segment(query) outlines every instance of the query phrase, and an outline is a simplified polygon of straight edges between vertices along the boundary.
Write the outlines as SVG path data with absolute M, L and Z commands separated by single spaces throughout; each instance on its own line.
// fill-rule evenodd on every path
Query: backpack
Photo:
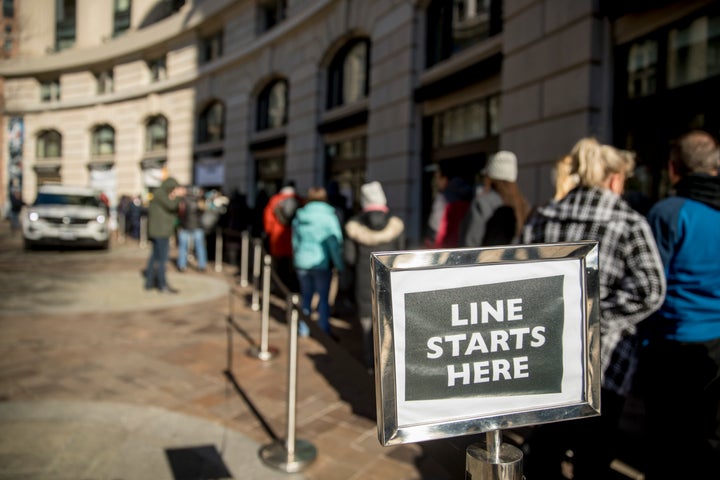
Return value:
M 274 213 L 279 222 L 283 225 L 290 225 L 299 206 L 299 203 L 297 198 L 293 196 L 281 200 L 274 208 Z
M 465 247 L 493 246 L 512 243 L 515 231 L 515 225 L 516 219 L 514 211 L 511 207 L 502 204 L 502 200 L 496 192 L 490 191 L 476 196 L 461 223 L 460 230 L 460 246 Z

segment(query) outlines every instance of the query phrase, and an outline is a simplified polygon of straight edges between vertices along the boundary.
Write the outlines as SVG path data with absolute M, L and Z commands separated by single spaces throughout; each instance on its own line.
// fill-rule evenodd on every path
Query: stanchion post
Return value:
M 257 238 L 254 241 L 253 273 L 253 287 L 251 307 L 252 311 L 257 311 L 260 309 L 259 300 L 260 267 L 262 250 L 262 240 Z
M 249 239 L 250 235 L 248 231 L 246 230 L 241 233 L 241 248 L 240 271 L 240 286 L 244 288 L 248 286 L 248 267 L 249 245 Z
M 297 385 L 297 353 L 299 296 L 293 293 L 288 299 L 288 305 L 292 306 L 288 310 L 289 337 L 288 350 L 288 393 L 287 416 L 287 434 L 285 444 L 276 442 L 263 446 L 259 452 L 261 459 L 270 466 L 289 473 L 299 472 L 315 460 L 317 451 L 313 444 L 305 440 L 297 439 L 295 435 Z
M 232 373 L 233 365 L 233 315 L 231 310 L 226 319 L 227 346 L 227 371 Z M 233 293 L 230 291 L 230 295 L 232 298 Z M 232 299 L 230 302 L 232 303 Z
M 142 216 L 140 220 L 140 239 L 139 246 L 142 248 L 146 248 L 147 244 L 148 235 L 147 228 L 148 230 L 147 223 L 148 221 L 147 216 Z
M 271 262 L 271 256 L 266 254 L 264 257 L 262 298 L 260 347 L 254 346 L 249 349 L 248 354 L 264 361 L 269 360 L 276 356 L 278 352 L 276 348 L 268 346 L 269 326 L 270 293 L 271 271 L 272 267 Z
M 223 236 L 221 227 L 216 227 L 215 244 L 215 272 L 222 272 L 223 254 Z
M 466 479 L 479 480 L 523 480 L 523 454 L 520 449 L 512 445 L 502 442 L 501 430 L 493 430 L 486 433 L 486 440 L 484 444 L 480 443 L 471 444 L 466 450 Z
M 120 214 L 117 216 L 118 220 L 118 243 L 122 244 L 125 242 L 126 220 L 125 214 Z

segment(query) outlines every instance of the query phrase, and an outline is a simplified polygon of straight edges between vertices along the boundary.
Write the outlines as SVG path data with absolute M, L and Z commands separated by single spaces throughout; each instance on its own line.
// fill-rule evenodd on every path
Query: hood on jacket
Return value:
M 310 201 L 296 211 L 295 216 L 296 221 L 300 223 L 313 223 L 316 217 L 315 216 L 319 214 L 321 215 L 329 213 L 335 214 L 335 210 L 333 206 L 323 201 Z
M 163 180 L 163 181 L 160 186 L 161 189 L 167 193 L 171 192 L 174 189 L 179 185 L 178 181 L 175 178 L 171 177 L 166 178 L 168 179 Z
M 698 201 L 707 205 L 715 209 L 720 210 L 720 177 L 703 174 L 691 174 L 681 179 L 674 187 L 677 195 L 678 196 Z
M 404 223 L 400 218 L 381 211 L 365 212 L 349 220 L 345 226 L 345 231 L 348 238 L 361 244 L 373 246 L 391 242 L 404 233 Z

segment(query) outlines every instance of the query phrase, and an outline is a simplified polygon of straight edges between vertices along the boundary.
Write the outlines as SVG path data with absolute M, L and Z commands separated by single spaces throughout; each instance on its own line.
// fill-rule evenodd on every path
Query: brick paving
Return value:
M 256 455 L 246 451 L 286 437 L 288 339 L 283 299 L 273 298 L 267 343 L 278 350 L 277 356 L 265 362 L 247 353 L 260 342 L 260 313 L 249 308 L 250 288 L 239 288 L 235 267 L 225 265 L 222 272 L 178 272 L 169 267 L 169 283 L 182 291 L 178 296 L 143 291 L 140 274 L 149 252 L 130 239 L 121 244 L 116 242 L 109 251 L 46 250 L 23 252 L 20 236 L 11 236 L 4 220 L 0 226 L 0 404 L 18 408 L 23 405 L 93 405 L 111 412 L 157 411 L 215 425 L 237 437 L 235 445 L 242 445 L 245 465 L 257 462 Z M 298 340 L 297 438 L 309 441 L 317 448 L 317 459 L 301 472 L 306 479 L 450 479 L 465 471 L 462 463 L 451 474 L 429 452 L 428 445 L 415 444 L 382 448 L 377 439 L 373 383 L 359 361 L 360 334 L 354 322 L 332 319 L 341 340 L 336 344 L 314 328 L 311 337 Z M 38 461 L 42 448 L 25 457 L 17 453 L 19 439 L 0 434 L 0 471 L 13 464 Z M 231 471 L 232 478 L 273 478 L 276 471 L 264 466 L 251 472 L 228 458 L 225 464 L 244 471 Z M 143 478 L 132 465 L 132 455 L 121 468 L 114 464 L 115 478 Z M 98 458 L 98 442 L 85 442 L 88 452 L 73 450 L 73 455 L 90 464 L 91 458 Z M 140 452 L 147 436 L 131 432 L 125 448 L 130 452 Z M 98 464 L 84 478 L 110 478 Z M 48 477 L 43 474 L 0 478 L 65 478 L 56 471 Z M 230 315 L 237 328 L 228 328 Z M 233 453 L 221 447 L 224 458 Z M 58 434 L 47 426 L 47 435 Z M 176 472 L 166 478 L 180 478 Z

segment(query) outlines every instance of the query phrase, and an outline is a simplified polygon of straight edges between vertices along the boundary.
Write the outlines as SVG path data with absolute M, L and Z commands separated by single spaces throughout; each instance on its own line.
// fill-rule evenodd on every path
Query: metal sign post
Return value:
M 288 353 L 288 392 L 287 415 L 287 436 L 284 444 L 276 442 L 263 446 L 259 452 L 261 459 L 270 466 L 288 473 L 297 473 L 313 462 L 317 455 L 317 451 L 312 443 L 295 437 L 296 417 L 297 373 L 297 354 L 299 295 L 291 294 L 288 303 L 291 307 L 288 311 L 289 338 Z
M 501 432 L 497 429 L 486 433 L 486 444 L 479 443 L 470 445 L 466 450 L 466 480 L 523 480 L 523 452 L 516 447 L 502 442 Z

